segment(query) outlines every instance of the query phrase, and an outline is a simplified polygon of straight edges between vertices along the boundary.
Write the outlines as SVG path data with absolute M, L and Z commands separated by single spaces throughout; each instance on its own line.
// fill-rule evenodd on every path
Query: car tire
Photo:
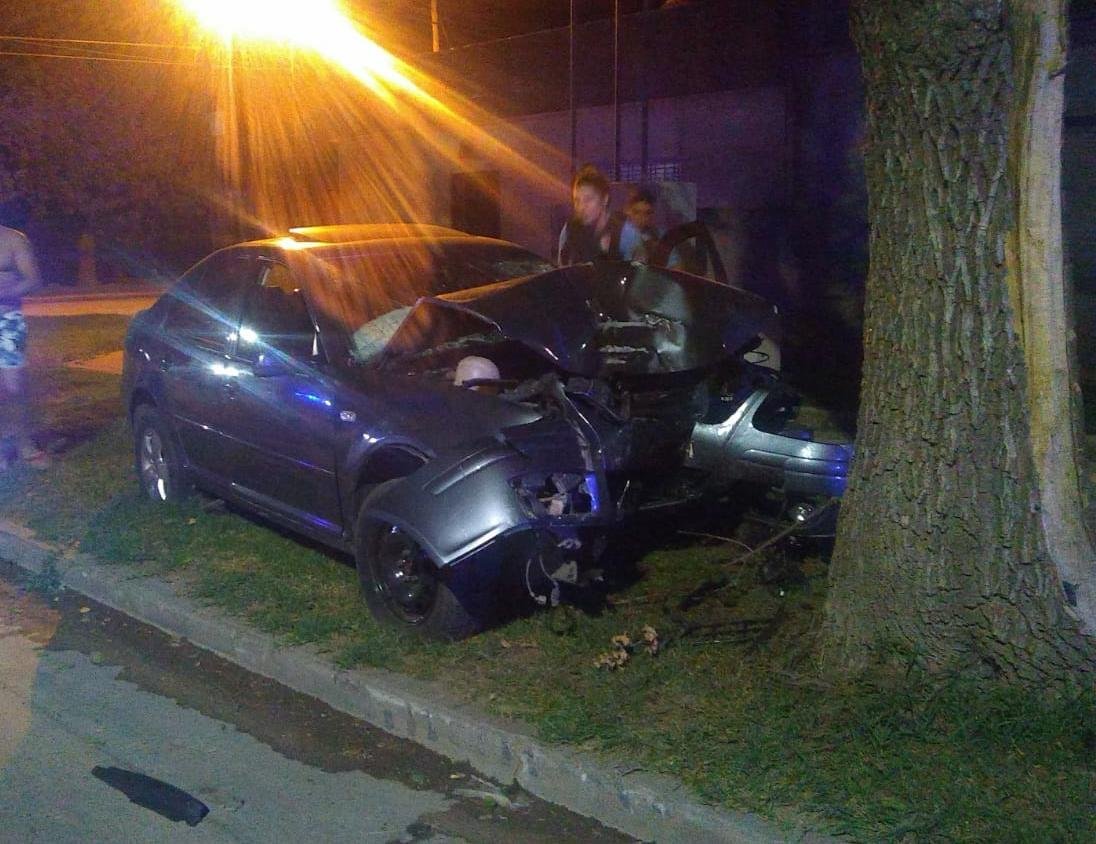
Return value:
M 475 634 L 489 623 L 496 594 L 497 579 L 471 559 L 442 571 L 411 535 L 400 527 L 369 517 L 364 506 L 358 520 L 355 560 L 363 597 L 372 615 L 382 625 L 415 634 L 430 640 L 457 641 Z
M 176 502 L 188 497 L 192 490 L 186 471 L 170 431 L 164 423 L 158 411 L 150 405 L 140 405 L 133 416 L 135 470 L 142 493 L 150 500 L 162 502 Z

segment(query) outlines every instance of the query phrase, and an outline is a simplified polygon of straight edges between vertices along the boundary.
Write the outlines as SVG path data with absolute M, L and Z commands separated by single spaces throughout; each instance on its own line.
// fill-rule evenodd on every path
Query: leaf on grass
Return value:
M 659 652 L 660 642 L 657 630 L 650 625 L 645 625 L 642 630 L 642 637 L 647 651 L 653 656 Z
M 603 668 L 609 670 L 615 670 L 624 666 L 630 658 L 630 653 L 623 648 L 619 648 L 612 651 L 601 654 L 595 660 L 593 665 L 597 668 Z

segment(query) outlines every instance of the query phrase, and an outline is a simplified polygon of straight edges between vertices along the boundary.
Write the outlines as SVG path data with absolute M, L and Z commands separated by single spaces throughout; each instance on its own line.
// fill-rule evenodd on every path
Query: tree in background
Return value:
M 1096 564 L 1082 518 L 1068 356 L 1059 185 L 1066 24 L 1064 0 L 859 0 L 852 5 L 852 33 L 862 58 L 868 114 L 866 157 L 871 233 L 865 321 L 865 357 L 855 465 L 841 515 L 823 641 L 825 659 L 843 670 L 855 670 L 895 649 L 937 669 L 964 669 L 1022 683 L 1092 682 L 1096 660 Z
M 3 56 L 0 61 L 0 206 L 9 222 L 27 227 L 34 238 L 50 281 L 71 282 L 75 275 L 76 243 L 82 234 L 91 234 L 115 274 L 145 274 L 165 264 L 174 268 L 200 255 L 207 245 L 209 205 L 216 200 L 212 174 L 210 80 L 213 70 L 193 53 L 123 46 L 125 41 L 179 39 L 168 30 L 148 31 L 137 25 L 138 15 L 115 22 L 120 31 L 102 31 L 104 16 L 86 20 L 79 8 L 56 16 L 24 0 L 14 0 L 8 23 L 18 34 L 117 39 L 103 44 L 20 41 L 6 43 L 11 51 L 38 56 Z

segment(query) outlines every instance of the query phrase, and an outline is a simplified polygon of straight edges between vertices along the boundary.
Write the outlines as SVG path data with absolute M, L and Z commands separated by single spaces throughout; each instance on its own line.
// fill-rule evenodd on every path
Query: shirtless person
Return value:
M 6 468 L 12 454 L 34 466 L 43 466 L 47 456 L 36 447 L 30 437 L 28 399 L 24 372 L 27 329 L 21 309 L 23 296 L 37 288 L 41 283 L 37 265 L 28 239 L 18 231 L 0 225 L 0 468 Z

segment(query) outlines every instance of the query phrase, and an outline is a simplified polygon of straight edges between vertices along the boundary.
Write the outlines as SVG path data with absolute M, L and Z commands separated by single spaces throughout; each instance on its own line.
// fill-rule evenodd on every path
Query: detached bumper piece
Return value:
M 782 492 L 789 498 L 841 497 L 845 491 L 852 452 L 852 444 L 819 442 L 812 439 L 808 433 L 787 428 L 776 431 L 766 412 L 779 397 L 768 389 L 759 389 L 751 394 L 720 421 L 698 423 L 694 429 L 686 465 L 703 472 L 718 484 L 743 481 L 761 484 Z

